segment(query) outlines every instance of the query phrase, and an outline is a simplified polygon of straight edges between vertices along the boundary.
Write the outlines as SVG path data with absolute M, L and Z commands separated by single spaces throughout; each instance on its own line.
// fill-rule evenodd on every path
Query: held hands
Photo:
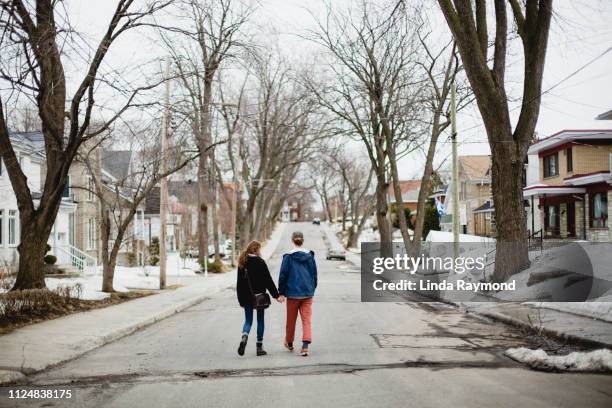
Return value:
M 284 303 L 285 299 L 286 299 L 285 296 L 281 295 L 277 297 L 276 300 L 280 303 Z

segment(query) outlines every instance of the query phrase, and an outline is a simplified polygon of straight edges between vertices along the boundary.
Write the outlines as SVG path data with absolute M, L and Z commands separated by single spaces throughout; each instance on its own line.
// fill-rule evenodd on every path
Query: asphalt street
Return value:
M 87 407 L 262 407 L 266 406 L 322 408 L 333 407 L 612 407 L 612 376 L 593 374 L 563 374 L 532 371 L 503 356 L 503 349 L 525 345 L 524 336 L 513 328 L 476 317 L 442 304 L 401 302 L 393 303 L 360 303 L 360 272 L 349 262 L 325 260 L 326 246 L 320 226 L 291 222 L 268 265 L 276 280 L 282 254 L 291 247 L 289 236 L 297 228 L 305 234 L 305 246 L 316 252 L 319 271 L 319 283 L 313 307 L 313 341 L 309 358 L 283 349 L 285 306 L 274 303 L 266 313 L 265 347 L 270 354 L 260 357 L 255 356 L 254 328 L 245 356 L 239 357 L 236 352 L 241 332 L 243 313 L 237 303 L 234 285 L 193 307 L 63 365 L 31 377 L 31 389 L 72 389 L 71 400 L 0 400 L 4 406 Z

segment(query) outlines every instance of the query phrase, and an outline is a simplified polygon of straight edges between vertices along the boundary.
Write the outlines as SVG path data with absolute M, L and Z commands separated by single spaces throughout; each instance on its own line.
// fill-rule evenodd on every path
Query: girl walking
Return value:
M 256 309 L 257 317 L 257 335 L 256 352 L 257 356 L 262 356 L 267 354 L 263 348 L 264 326 L 265 310 L 269 305 L 264 302 L 257 305 L 253 303 L 257 301 L 256 297 L 262 298 L 267 296 L 265 291 L 269 291 L 273 298 L 280 302 L 284 299 L 279 298 L 279 293 L 276 287 L 265 262 L 261 257 L 261 243 L 257 241 L 251 241 L 246 248 L 241 253 L 239 257 L 237 276 L 237 295 L 240 306 L 244 308 L 245 319 L 242 331 L 242 337 L 239 345 L 238 352 L 240 356 L 244 355 L 249 335 L 253 322 L 253 313 Z

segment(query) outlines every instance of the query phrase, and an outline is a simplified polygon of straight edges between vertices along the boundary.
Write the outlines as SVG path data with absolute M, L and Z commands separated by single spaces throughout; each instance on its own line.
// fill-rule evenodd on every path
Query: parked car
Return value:
M 334 247 L 329 249 L 328 249 L 326 257 L 327 260 L 331 260 L 335 259 L 340 260 L 346 260 L 346 251 L 342 248 L 338 247 Z
M 316 217 L 315 217 L 312 222 L 312 224 L 316 225 L 320 225 L 321 221 L 320 218 Z

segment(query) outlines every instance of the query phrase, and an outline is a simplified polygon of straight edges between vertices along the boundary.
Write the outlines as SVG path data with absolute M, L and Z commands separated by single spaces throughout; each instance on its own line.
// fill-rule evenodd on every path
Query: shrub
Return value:
M 49 254 L 50 255 L 45 255 L 44 260 L 45 264 L 50 265 L 54 265 L 57 261 L 57 257 L 53 255 Z
M 223 271 L 223 264 L 220 262 L 212 262 L 208 261 L 207 264 L 208 271 L 212 273 L 222 273 Z M 202 268 L 203 270 L 204 268 L 204 262 L 201 262 L 200 264 Z
M 43 316 L 64 308 L 80 297 L 82 293 L 82 287 L 79 283 L 72 286 L 60 286 L 54 290 L 42 289 L 18 290 L 0 294 L 0 319 L 6 319 L 17 318 L 25 316 Z
M 149 257 L 149 261 L 150 265 L 155 266 L 159 263 L 159 257 L 156 255 L 152 255 Z
M 15 282 L 15 274 L 9 272 L 8 267 L 0 267 L 0 290 L 4 290 L 6 291 L 10 290 L 13 286 Z

